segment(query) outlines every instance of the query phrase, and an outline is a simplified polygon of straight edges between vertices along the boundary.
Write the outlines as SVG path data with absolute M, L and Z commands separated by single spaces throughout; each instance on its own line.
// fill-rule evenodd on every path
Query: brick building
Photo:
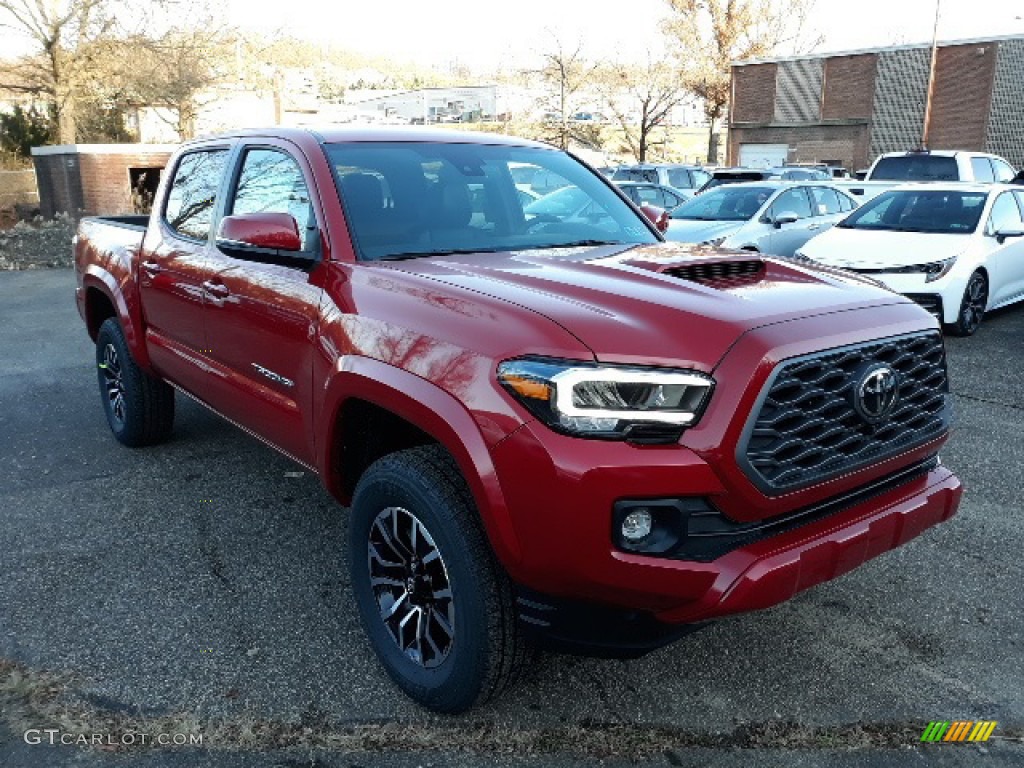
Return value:
M 176 146 L 136 144 L 100 144 L 96 145 L 69 145 L 32 147 L 32 154 L 38 188 L 41 213 L 48 218 L 60 212 L 75 216 L 128 214 L 146 211 L 162 172 Z
M 778 164 L 782 162 L 830 162 L 852 169 L 866 168 L 880 153 L 919 148 L 925 113 L 931 52 L 930 43 L 812 56 L 736 62 L 732 70 L 733 93 L 729 135 L 729 162 L 733 164 Z M 929 148 L 986 151 L 1001 155 L 1020 168 L 1024 162 L 1024 35 L 945 42 L 938 45 L 929 129 Z

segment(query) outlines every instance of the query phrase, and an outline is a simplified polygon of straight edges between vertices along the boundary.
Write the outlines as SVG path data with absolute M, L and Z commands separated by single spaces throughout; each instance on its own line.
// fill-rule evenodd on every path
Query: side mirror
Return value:
M 1000 245 L 1004 243 L 1007 238 L 1024 237 L 1024 229 L 1018 228 L 1008 228 L 1001 228 L 995 231 L 994 235 Z
M 799 216 L 795 213 L 791 212 L 784 212 L 774 217 L 773 223 L 774 229 L 779 229 L 786 224 L 792 224 L 799 220 Z
M 644 204 L 640 206 L 641 212 L 653 223 L 658 231 L 663 233 L 667 231 L 669 226 L 669 216 L 667 211 L 658 207 L 648 204 Z
M 217 238 L 217 245 L 228 250 L 249 251 L 272 251 L 295 252 L 301 251 L 302 245 L 297 223 L 293 216 L 287 213 L 273 212 L 261 212 L 226 216 L 221 221 Z

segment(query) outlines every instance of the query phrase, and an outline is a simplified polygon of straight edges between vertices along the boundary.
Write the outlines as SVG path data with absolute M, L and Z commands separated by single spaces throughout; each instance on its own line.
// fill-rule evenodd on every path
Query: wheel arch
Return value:
M 317 464 L 327 490 L 343 505 L 348 505 L 359 477 L 372 461 L 395 450 L 431 442 L 441 445 L 452 455 L 472 493 L 487 536 L 496 555 L 506 567 L 521 560 L 521 551 L 488 447 L 474 418 L 461 402 L 432 382 L 380 361 L 358 356 L 346 356 L 341 359 L 326 387 L 317 428 Z M 377 445 L 368 447 L 358 439 L 369 427 L 384 430 L 373 438 Z
M 95 266 L 90 266 L 82 276 L 82 286 L 84 293 L 84 306 L 86 327 L 91 339 L 95 342 L 100 327 L 104 321 L 110 317 L 116 317 L 122 329 L 126 343 L 135 361 L 145 369 L 149 369 L 149 358 L 144 342 L 140 312 L 136 302 L 129 304 L 121 287 L 112 274 Z

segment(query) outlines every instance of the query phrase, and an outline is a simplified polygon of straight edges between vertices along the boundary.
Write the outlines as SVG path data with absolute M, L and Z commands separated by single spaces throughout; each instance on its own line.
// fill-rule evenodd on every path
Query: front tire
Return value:
M 117 319 L 108 317 L 100 327 L 96 340 L 96 358 L 99 388 L 108 424 L 116 439 L 126 446 L 137 447 L 159 443 L 167 439 L 172 431 L 174 416 L 174 389 L 163 381 L 151 376 L 139 367 L 132 357 Z
M 398 686 L 421 706 L 443 713 L 459 713 L 502 692 L 520 676 L 529 654 L 516 618 L 511 585 L 488 547 L 471 494 L 451 455 L 434 444 L 402 451 L 381 458 L 364 473 L 356 488 L 351 510 L 349 559 L 351 583 L 363 626 L 382 665 Z
M 979 328 L 987 306 L 988 296 L 988 281 L 984 273 L 976 271 L 971 276 L 966 287 L 955 322 L 947 326 L 947 332 L 952 335 L 965 337 L 973 335 Z

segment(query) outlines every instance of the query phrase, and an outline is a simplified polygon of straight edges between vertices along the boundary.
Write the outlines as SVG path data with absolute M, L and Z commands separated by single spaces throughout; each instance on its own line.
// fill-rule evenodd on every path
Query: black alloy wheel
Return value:
M 956 322 L 946 328 L 953 336 L 971 336 L 978 330 L 984 316 L 988 301 L 988 281 L 984 273 L 978 271 L 972 274 L 965 289 Z

